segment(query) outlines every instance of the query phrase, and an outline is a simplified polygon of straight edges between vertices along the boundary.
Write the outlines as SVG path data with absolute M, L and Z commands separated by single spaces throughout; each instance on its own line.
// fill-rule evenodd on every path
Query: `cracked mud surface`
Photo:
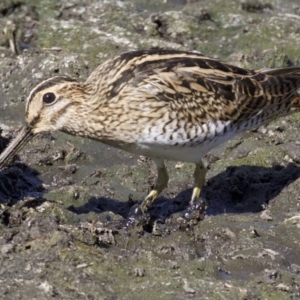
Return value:
M 193 165 L 179 162 L 167 162 L 170 179 L 169 185 L 150 210 L 150 225 L 125 228 L 124 223 L 131 207 L 142 200 L 155 180 L 156 172 L 153 164 L 150 160 L 117 150 L 93 141 L 58 133 L 37 136 L 19 154 L 12 166 L 0 171 L 0 299 L 248 299 L 300 299 L 300 179 L 299 152 L 300 118 L 297 114 L 274 121 L 267 126 L 238 137 L 209 153 L 205 158 L 208 171 L 204 196 L 208 203 L 204 218 L 184 222 L 180 214 L 187 207 L 191 194 Z M 235 1 L 154 1 L 88 1 L 84 4 L 77 0 L 35 1 L 20 0 L 0 2 L 0 28 L 8 28 L 0 40 L 0 95 L 1 151 L 16 133 L 24 120 L 24 102 L 31 88 L 40 81 L 56 74 L 65 74 L 83 81 L 96 66 L 115 54 L 136 49 L 155 47 L 195 50 L 239 66 L 251 68 L 276 67 L 300 64 L 300 6 L 297 0 L 281 1 L 244 1 L 238 5 Z M 15 39 L 17 55 L 11 51 L 10 29 Z

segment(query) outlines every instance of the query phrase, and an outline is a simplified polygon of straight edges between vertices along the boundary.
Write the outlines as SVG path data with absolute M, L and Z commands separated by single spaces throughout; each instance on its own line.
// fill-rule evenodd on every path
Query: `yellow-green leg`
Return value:
M 194 186 L 192 195 L 191 199 L 190 204 L 193 204 L 198 201 L 200 197 L 201 191 L 205 183 L 206 171 L 206 169 L 201 160 L 200 162 L 196 164 L 196 167 L 194 173 Z
M 169 178 L 166 167 L 165 168 L 164 160 L 160 159 L 153 159 L 157 167 L 158 176 L 154 187 L 141 204 L 140 209 L 143 213 L 148 209 L 157 197 L 163 190 L 167 185 L 168 183 Z
M 200 162 L 196 164 L 196 167 L 194 173 L 194 186 L 192 195 L 190 203 L 188 207 L 183 214 L 186 219 L 199 219 L 203 218 L 203 211 L 205 210 L 206 202 L 205 200 L 201 198 L 201 195 L 202 189 L 205 183 L 206 169 L 201 160 Z

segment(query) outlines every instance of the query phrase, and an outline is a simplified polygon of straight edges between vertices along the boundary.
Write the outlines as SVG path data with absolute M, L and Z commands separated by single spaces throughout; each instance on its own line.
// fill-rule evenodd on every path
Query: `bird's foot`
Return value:
M 191 203 L 189 205 L 185 211 L 183 213 L 183 218 L 188 221 L 192 220 L 196 220 L 198 221 L 203 219 L 204 217 L 204 213 L 208 205 L 207 206 L 207 201 L 203 198 L 199 198 L 198 200 Z
M 125 225 L 126 227 L 137 226 L 144 226 L 148 224 L 149 224 L 150 218 L 150 214 L 146 212 L 143 212 L 138 204 L 136 204 L 132 206 L 128 215 Z

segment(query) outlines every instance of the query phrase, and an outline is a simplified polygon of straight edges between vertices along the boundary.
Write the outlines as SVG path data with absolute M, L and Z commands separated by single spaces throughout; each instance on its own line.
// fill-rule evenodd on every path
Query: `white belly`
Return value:
M 170 133 L 159 134 L 155 135 L 155 131 L 150 134 L 148 129 L 147 135 L 139 139 L 135 145 L 132 145 L 131 149 L 126 149 L 131 152 L 151 157 L 159 157 L 170 160 L 189 162 L 197 163 L 212 149 L 234 137 L 237 132 L 230 127 L 230 123 L 217 124 L 214 128 L 210 127 L 210 131 L 208 135 L 204 126 L 201 127 L 202 132 L 198 131 L 197 136 L 191 138 L 191 134 L 184 132 L 177 131 L 170 139 Z M 224 132 L 225 126 L 227 130 Z
M 151 157 L 161 157 L 165 159 L 179 161 L 190 162 L 197 163 L 211 150 L 229 139 L 227 135 L 227 138 L 216 138 L 210 141 L 206 141 L 201 144 L 188 146 L 188 144 L 184 146 L 177 146 L 157 144 L 138 144 L 135 150 L 132 149 L 130 152 L 135 152 L 135 153 Z M 232 139 L 234 136 L 232 134 Z

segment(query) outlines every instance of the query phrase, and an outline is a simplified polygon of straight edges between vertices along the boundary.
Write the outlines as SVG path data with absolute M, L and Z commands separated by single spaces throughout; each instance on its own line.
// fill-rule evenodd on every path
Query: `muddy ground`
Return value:
M 300 119 L 298 114 L 275 121 L 267 126 L 243 135 L 214 150 L 204 158 L 208 167 L 207 182 L 204 193 L 208 206 L 203 219 L 185 223 L 180 214 L 187 206 L 191 193 L 193 166 L 187 163 L 167 162 L 170 178 L 169 185 L 150 210 L 151 219 L 148 226 L 136 226 L 127 228 L 123 226 L 131 206 L 144 198 L 155 178 L 155 169 L 151 161 L 88 140 L 59 133 L 39 135 L 20 153 L 11 166 L 0 172 L 0 299 L 292 299 L 300 299 L 300 156 L 299 151 Z M 259 1 L 251 0 L 157 1 L 39 0 L 5 0 L 0 2 L 0 28 L 4 33 L 0 37 L 0 97 L 1 149 L 15 135 L 24 121 L 25 100 L 32 87 L 42 80 L 61 73 L 82 80 L 99 64 L 115 54 L 136 49 L 156 47 L 198 51 L 236 65 L 251 68 L 292 66 L 300 64 L 300 4 L 298 0 Z

